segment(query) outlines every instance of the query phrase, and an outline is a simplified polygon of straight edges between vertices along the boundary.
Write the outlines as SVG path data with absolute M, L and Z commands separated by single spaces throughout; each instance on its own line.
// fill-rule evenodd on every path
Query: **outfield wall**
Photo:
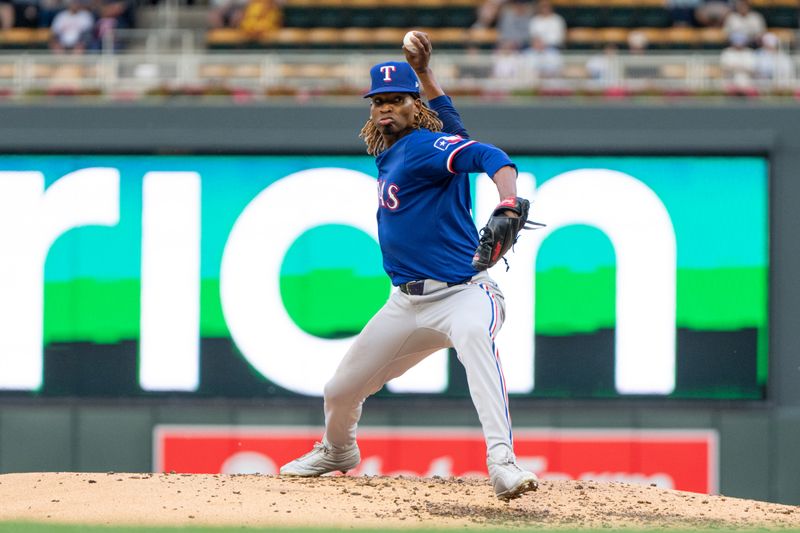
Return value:
M 605 105 L 545 105 L 523 106 L 476 104 L 459 106 L 474 137 L 526 156 L 702 156 L 767 158 L 769 171 L 769 369 L 764 400 L 628 399 L 594 400 L 512 398 L 512 412 L 516 428 L 648 428 L 716 429 L 719 435 L 719 487 L 722 494 L 800 504 L 800 458 L 796 455 L 800 439 L 800 287 L 795 273 L 800 271 L 800 241 L 794 236 L 800 220 L 796 206 L 800 201 L 800 141 L 795 132 L 800 113 L 797 108 L 746 103 L 727 105 L 635 106 L 612 102 Z M 0 152 L 7 154 L 122 154 L 240 154 L 255 155 L 362 154 L 363 147 L 355 135 L 367 113 L 365 105 L 273 105 L 269 106 L 119 105 L 75 106 L 2 106 L 3 125 L 0 129 Z M 6 392 L 0 402 L 0 471 L 61 470 L 101 471 L 148 470 L 152 469 L 152 431 L 156 424 L 219 424 L 322 425 L 319 399 L 280 397 L 227 399 L 209 394 L 202 396 L 160 394 L 118 398 L 108 392 L 87 397 Z M 362 425 L 476 426 L 471 404 L 463 396 L 430 402 L 420 398 L 376 398 L 368 401 Z M 742 205 L 730 205 L 725 224 L 734 228 L 747 226 Z

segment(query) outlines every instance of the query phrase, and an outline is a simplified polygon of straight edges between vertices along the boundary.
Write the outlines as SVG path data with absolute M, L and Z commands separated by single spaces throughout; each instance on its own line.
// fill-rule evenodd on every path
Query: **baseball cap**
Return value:
M 366 98 L 376 94 L 397 92 L 398 93 L 420 93 L 418 78 L 412 68 L 407 62 L 397 62 L 392 61 L 377 64 L 370 69 L 371 81 L 371 90 L 363 96 Z

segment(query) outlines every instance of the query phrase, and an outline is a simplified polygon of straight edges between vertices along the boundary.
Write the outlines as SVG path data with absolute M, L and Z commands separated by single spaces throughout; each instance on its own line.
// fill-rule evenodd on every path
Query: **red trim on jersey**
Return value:
M 477 142 L 476 140 L 471 140 L 454 149 L 447 159 L 447 170 L 451 173 L 455 174 L 455 170 L 452 167 L 452 163 L 456 154 L 463 149 Z

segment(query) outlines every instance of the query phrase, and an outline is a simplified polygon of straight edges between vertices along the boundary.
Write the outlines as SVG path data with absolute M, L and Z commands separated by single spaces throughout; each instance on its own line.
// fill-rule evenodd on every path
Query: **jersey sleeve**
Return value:
M 493 176 L 501 168 L 505 166 L 517 167 L 505 152 L 492 145 L 480 143 L 474 140 L 455 135 L 429 132 L 425 135 L 421 135 L 406 150 L 406 167 L 412 173 L 431 179 L 445 179 L 455 174 L 475 172 L 486 172 L 489 176 Z
M 476 141 L 457 135 L 452 135 L 448 133 L 429 133 L 421 135 L 406 147 L 405 158 L 405 165 L 408 171 L 415 175 L 429 179 L 443 179 L 451 177 L 456 171 L 451 169 L 454 158 L 464 149 L 476 143 Z
M 502 150 L 490 144 L 473 142 L 463 147 L 457 154 L 456 152 L 448 163 L 448 170 L 453 173 L 484 172 L 491 177 L 501 168 L 507 166 L 517 168 L 508 155 Z
M 430 106 L 432 110 L 436 111 L 443 124 L 443 131 L 466 138 L 470 137 L 461 119 L 460 115 L 453 105 L 450 97 L 446 95 L 442 95 L 429 101 Z

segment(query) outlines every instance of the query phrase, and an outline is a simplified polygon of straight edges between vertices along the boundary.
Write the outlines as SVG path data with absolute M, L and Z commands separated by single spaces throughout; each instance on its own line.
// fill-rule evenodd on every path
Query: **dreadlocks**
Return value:
M 363 139 L 367 146 L 367 153 L 371 155 L 376 156 L 385 150 L 384 140 L 383 137 L 373 123 L 371 119 L 368 119 L 358 137 Z M 415 118 L 413 127 L 417 129 L 421 128 L 425 128 L 435 132 L 442 132 L 443 124 L 436 111 L 432 110 L 423 102 L 420 113 Z

